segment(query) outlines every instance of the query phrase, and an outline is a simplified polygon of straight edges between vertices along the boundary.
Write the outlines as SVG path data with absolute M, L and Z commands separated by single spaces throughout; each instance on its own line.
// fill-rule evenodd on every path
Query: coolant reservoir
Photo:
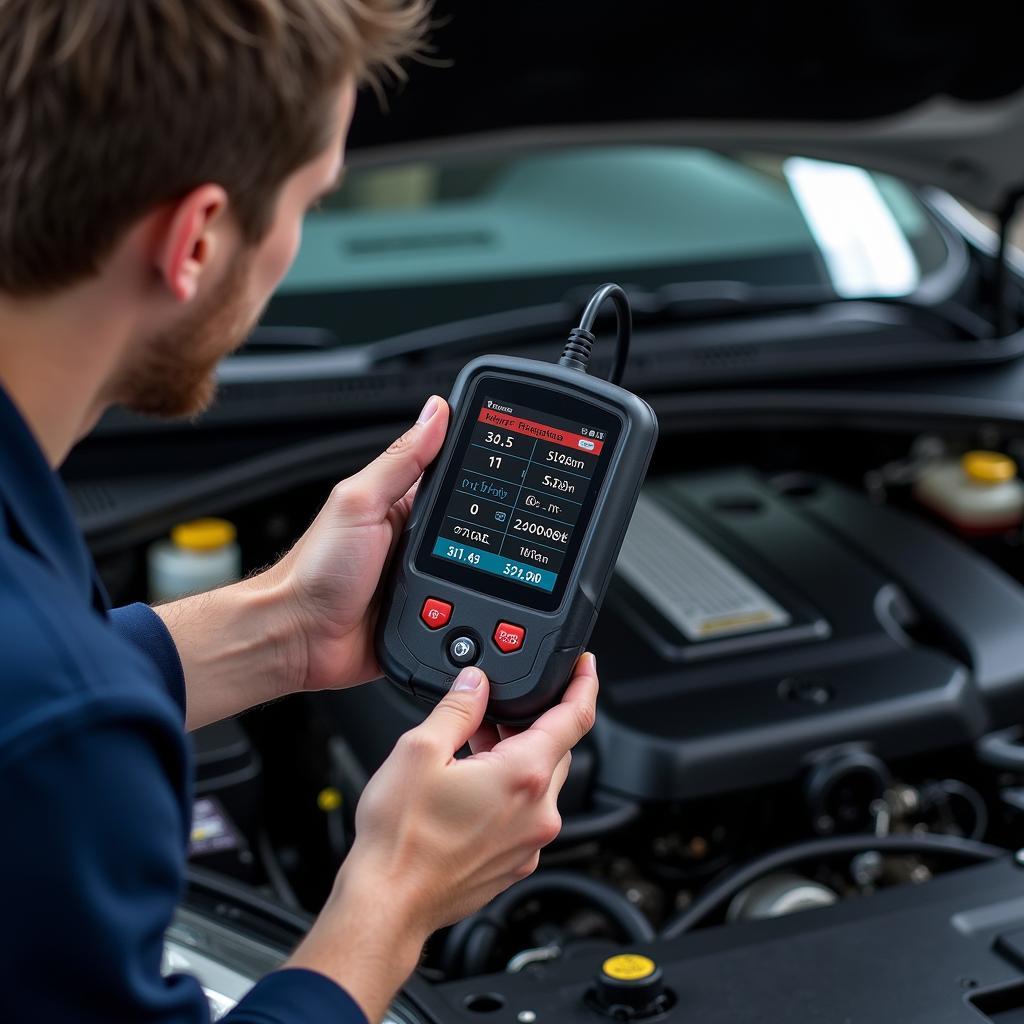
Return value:
M 172 529 L 170 540 L 157 541 L 148 549 L 149 598 L 153 602 L 170 600 L 216 587 L 239 579 L 241 575 L 241 554 L 233 524 L 223 519 L 203 518 L 179 524 Z
M 959 460 L 941 460 L 925 467 L 920 473 L 914 486 L 914 494 L 918 501 L 965 533 L 978 534 L 1000 533 L 1018 527 L 1024 519 L 1024 486 L 1017 475 L 1017 464 L 1003 453 L 977 450 L 965 453 Z

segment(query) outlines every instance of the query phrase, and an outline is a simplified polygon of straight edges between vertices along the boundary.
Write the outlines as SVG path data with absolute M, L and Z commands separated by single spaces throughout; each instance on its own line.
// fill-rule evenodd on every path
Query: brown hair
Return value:
M 377 83 L 382 72 L 400 75 L 398 59 L 420 49 L 427 20 L 427 0 L 0 0 L 0 292 L 23 295 L 44 293 L 93 275 L 131 223 L 160 203 L 181 196 L 205 181 L 223 185 L 245 240 L 257 242 L 269 227 L 279 187 L 292 172 L 324 150 L 333 127 L 334 98 L 344 78 Z

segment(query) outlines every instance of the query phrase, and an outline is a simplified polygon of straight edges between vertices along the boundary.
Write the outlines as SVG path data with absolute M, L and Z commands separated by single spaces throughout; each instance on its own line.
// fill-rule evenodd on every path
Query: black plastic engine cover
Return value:
M 650 957 L 660 966 L 675 1005 L 653 1020 L 726 1024 L 753 1022 L 848 1022 L 852 1024 L 1007 1024 L 1024 1019 L 1024 973 L 1014 953 L 1024 921 L 1023 874 L 1008 855 L 1004 860 L 943 875 L 923 886 L 904 886 L 829 907 L 778 918 L 701 930 L 674 940 L 627 948 Z M 472 1009 L 486 999 L 487 1020 L 507 1024 L 525 1019 L 562 1024 L 594 1024 L 610 1020 L 587 1005 L 587 994 L 604 957 L 625 950 L 611 945 L 606 949 L 590 947 L 548 964 L 537 964 L 517 974 L 493 974 L 416 990 L 416 1001 L 427 1020 L 450 1024 L 485 1019 Z
M 791 779 L 826 748 L 849 742 L 862 743 L 883 758 L 902 757 L 970 742 L 992 728 L 1017 721 L 1024 709 L 1024 588 L 952 536 L 892 508 L 874 505 L 859 493 L 826 480 L 772 483 L 752 471 L 740 469 L 656 479 L 643 493 L 700 537 L 791 613 L 786 626 L 737 637 L 690 642 L 619 576 L 610 591 L 592 640 L 602 675 L 601 704 L 594 735 L 599 751 L 599 785 L 644 800 L 680 800 Z

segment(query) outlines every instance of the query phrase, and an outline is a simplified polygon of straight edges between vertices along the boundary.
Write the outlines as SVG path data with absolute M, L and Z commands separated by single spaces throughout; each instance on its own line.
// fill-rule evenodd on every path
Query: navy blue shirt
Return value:
M 1 1021 L 191 1024 L 210 1021 L 210 1014 L 199 983 L 188 975 L 160 976 L 163 936 L 182 892 L 191 807 L 189 751 L 184 732 L 185 689 L 180 660 L 163 622 L 143 604 L 111 612 L 61 485 L 13 404 L 0 390 L 0 876 L 4 880 L 0 919 L 0 1017 Z M 316 972 L 288 968 L 264 977 L 224 1020 L 234 1024 L 362 1024 L 366 1016 L 337 984 Z

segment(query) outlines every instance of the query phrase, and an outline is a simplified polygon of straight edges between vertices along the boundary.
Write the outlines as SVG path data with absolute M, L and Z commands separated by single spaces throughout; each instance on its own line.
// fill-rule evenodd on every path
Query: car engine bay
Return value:
M 911 429 L 843 423 L 816 431 L 776 425 L 715 428 L 663 418 L 663 436 L 592 641 L 603 682 L 597 726 L 575 753 L 561 801 L 563 832 L 542 854 L 540 869 L 471 918 L 434 936 L 392 1015 L 395 1021 L 799 1020 L 917 1019 L 1014 1021 L 1024 1012 L 1024 897 L 1015 854 L 1024 834 L 1024 578 L 1020 528 L 971 532 L 944 521 L 916 498 L 914 485 L 924 468 L 980 448 L 1024 457 L 1024 436 L 988 423 Z M 279 961 L 323 901 L 351 841 L 358 794 L 400 735 L 423 717 L 426 707 L 384 680 L 355 689 L 293 697 L 197 732 L 192 890 L 183 910 L 256 935 L 269 928 Z M 356 447 L 325 469 L 194 510 L 233 519 L 247 572 L 269 563 L 300 534 L 339 475 L 359 464 Z M 97 563 L 116 603 L 145 598 L 145 545 L 164 527 L 151 515 L 119 547 L 98 530 Z M 70 489 L 85 523 L 95 512 L 95 485 L 72 479 Z M 196 920 L 177 923 L 179 950 L 201 946 Z M 168 500 L 167 516 L 194 511 Z

